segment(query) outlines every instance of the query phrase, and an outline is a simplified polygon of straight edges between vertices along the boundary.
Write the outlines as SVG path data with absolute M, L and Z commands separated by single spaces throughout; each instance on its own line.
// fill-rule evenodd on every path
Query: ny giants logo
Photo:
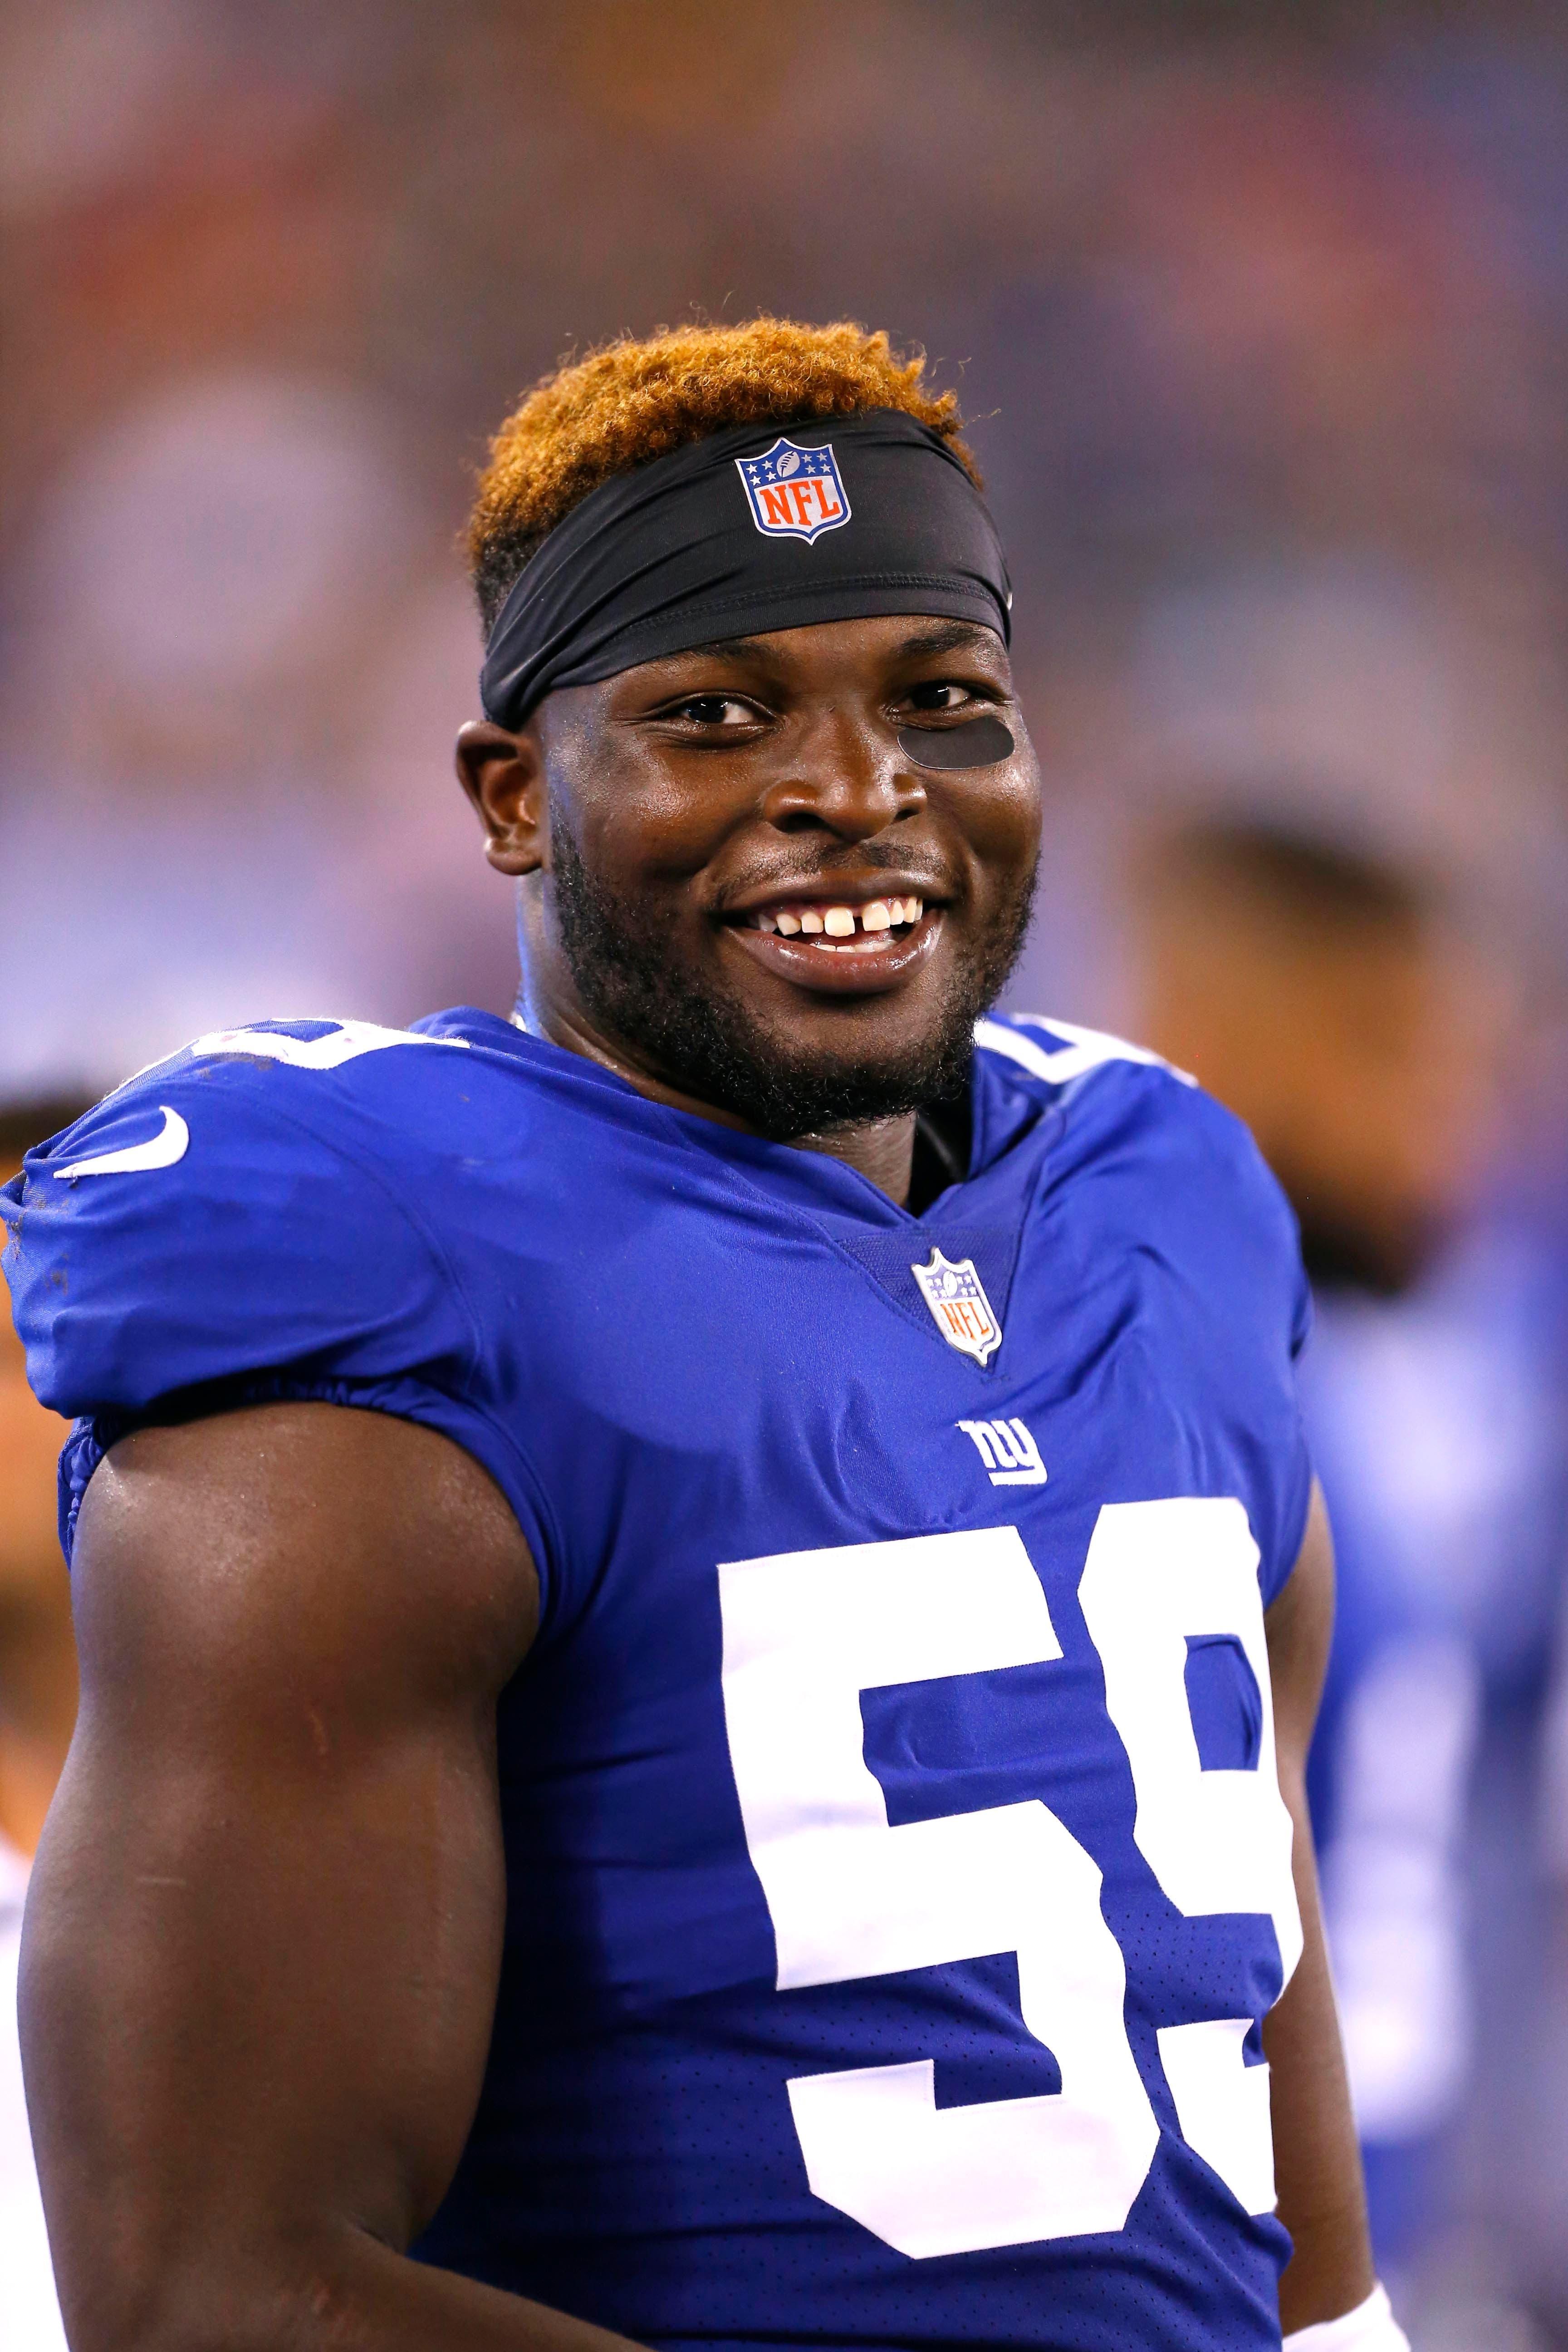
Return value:
M 1034 1437 L 1021 1419 L 1015 1417 L 981 1421 L 961 1420 L 954 1425 L 971 1438 L 994 1487 L 1047 1484 L 1047 1475 Z
M 850 507 L 831 445 L 805 448 L 782 436 L 765 454 L 735 460 L 758 531 L 772 537 L 795 537 L 809 543 L 824 532 L 840 527 L 849 519 Z

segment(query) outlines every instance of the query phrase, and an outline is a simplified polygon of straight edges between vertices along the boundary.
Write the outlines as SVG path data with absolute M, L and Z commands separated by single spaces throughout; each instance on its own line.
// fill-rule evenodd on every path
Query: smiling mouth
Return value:
M 753 908 L 738 919 L 738 928 L 778 935 L 826 954 L 878 956 L 907 942 L 925 915 L 925 901 L 918 896 L 895 896 L 858 903 L 788 900 Z

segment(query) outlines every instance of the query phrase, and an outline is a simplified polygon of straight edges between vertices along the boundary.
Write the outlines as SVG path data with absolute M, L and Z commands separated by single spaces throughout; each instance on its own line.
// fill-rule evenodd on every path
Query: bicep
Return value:
M 278 2231 L 353 2223 L 398 2245 L 423 2223 L 449 2179 L 478 2096 L 493 2007 L 505 1900 L 493 1759 L 494 1700 L 531 1639 L 537 1600 L 531 1568 L 513 1517 L 483 1471 L 444 1437 L 378 1414 L 287 1404 L 134 1436 L 100 1465 L 83 1506 L 74 1569 L 84 1696 L 78 1735 L 40 1855 L 29 1909 L 23 1990 L 28 2084 L 51 2221 L 68 2289 L 77 2248 L 119 2236 L 164 2270 L 182 2238 L 265 2215 Z
M 1296 1973 L 1264 2023 L 1264 2046 L 1271 2072 L 1278 2212 L 1292 2234 L 1295 2251 L 1280 2283 L 1280 2309 L 1287 2332 L 1352 2311 L 1370 2293 L 1373 2283 L 1358 2150 L 1321 1920 L 1306 1783 L 1306 1765 L 1327 1663 L 1333 1620 L 1333 1563 L 1331 1534 L 1321 1491 L 1314 1487 L 1304 1541 L 1290 1577 L 1266 1615 L 1280 1790 L 1293 1825 L 1293 1873 L 1304 1938 Z
M 1266 1613 L 1266 1622 L 1277 1744 L 1283 1787 L 1288 1777 L 1303 1777 L 1326 1671 L 1334 1615 L 1334 1567 L 1331 1538 L 1321 1490 L 1314 1481 L 1303 1541 L 1291 1574 Z

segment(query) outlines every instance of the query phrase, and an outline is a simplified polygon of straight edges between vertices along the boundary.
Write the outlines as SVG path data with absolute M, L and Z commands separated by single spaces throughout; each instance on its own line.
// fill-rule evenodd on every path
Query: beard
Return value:
M 553 907 L 562 945 L 584 1007 L 608 1033 L 633 1047 L 648 1067 L 697 1101 L 734 1113 L 761 1136 L 781 1141 L 909 1114 L 963 1095 L 968 1084 L 974 1024 L 996 1000 L 1022 950 L 1030 919 L 1034 872 L 1016 879 L 964 960 L 955 962 L 923 1036 L 893 1054 L 850 1043 L 837 1053 L 793 1048 L 789 1037 L 759 1023 L 742 1001 L 715 985 L 709 974 L 682 969 L 670 938 L 587 870 L 559 806 L 552 806 Z

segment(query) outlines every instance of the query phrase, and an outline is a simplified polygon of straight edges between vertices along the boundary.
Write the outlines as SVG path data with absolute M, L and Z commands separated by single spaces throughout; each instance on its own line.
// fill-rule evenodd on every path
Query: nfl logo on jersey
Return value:
M 771 537 L 793 536 L 811 543 L 820 534 L 841 526 L 849 519 L 850 507 L 830 444 L 817 448 L 802 447 L 782 436 L 768 451 L 758 457 L 735 459 L 757 530 Z
M 972 1356 L 983 1368 L 1001 1343 L 1003 1334 L 972 1259 L 952 1263 L 934 1246 L 928 1264 L 910 1266 L 939 1331 L 951 1346 Z

